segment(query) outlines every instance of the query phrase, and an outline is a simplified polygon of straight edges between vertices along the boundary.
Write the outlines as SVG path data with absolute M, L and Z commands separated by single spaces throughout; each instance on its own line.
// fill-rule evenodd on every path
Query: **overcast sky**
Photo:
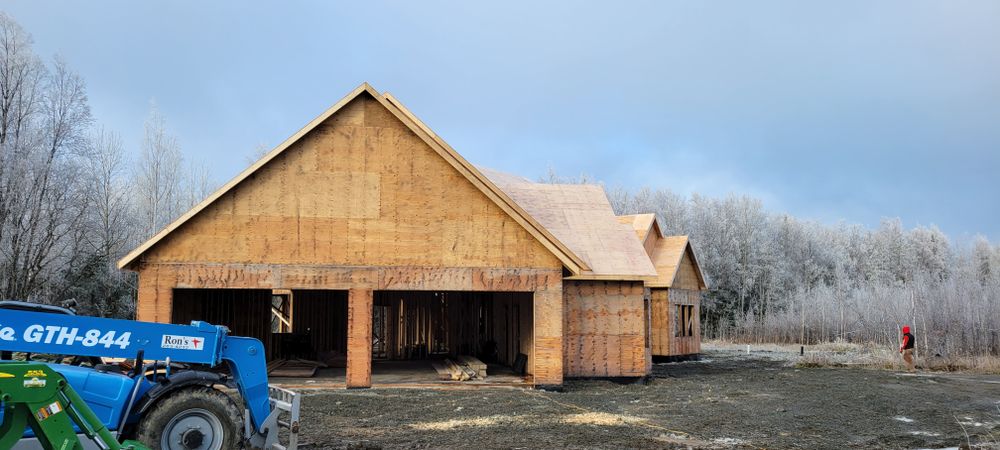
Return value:
M 961 241 L 979 233 L 1000 241 L 1000 1 L 938 1 L 718 2 L 607 2 L 613 6 L 542 2 L 485 7 L 476 2 L 361 2 L 356 8 L 321 2 L 49 2 L 4 0 L 0 5 L 34 36 L 36 52 L 47 57 L 59 54 L 87 80 L 92 111 L 98 123 L 122 134 L 133 153 L 139 150 L 143 122 L 154 98 L 189 159 L 204 161 L 220 184 L 242 170 L 258 144 L 274 147 L 363 81 L 395 95 L 473 163 L 537 179 L 551 167 L 561 175 L 589 174 L 611 186 L 666 188 L 715 196 L 746 193 L 761 198 L 769 209 L 832 224 L 842 220 L 876 226 L 882 217 L 901 217 L 906 227 L 935 224 Z

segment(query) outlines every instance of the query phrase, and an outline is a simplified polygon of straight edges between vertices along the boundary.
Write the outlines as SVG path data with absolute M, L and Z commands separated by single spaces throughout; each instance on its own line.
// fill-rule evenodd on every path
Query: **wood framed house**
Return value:
M 486 352 L 494 364 L 523 368 L 527 382 L 537 386 L 559 386 L 567 376 L 642 376 L 648 374 L 654 349 L 650 340 L 651 306 L 646 284 L 658 280 L 661 273 L 628 225 L 617 221 L 600 186 L 541 185 L 474 167 L 388 93 L 380 93 L 365 82 L 257 162 L 119 261 L 119 267 L 138 272 L 137 320 L 182 323 L 199 320 L 228 325 L 234 334 L 261 338 L 271 356 L 307 348 L 314 353 L 344 354 L 346 387 L 371 387 L 374 361 L 410 361 Z

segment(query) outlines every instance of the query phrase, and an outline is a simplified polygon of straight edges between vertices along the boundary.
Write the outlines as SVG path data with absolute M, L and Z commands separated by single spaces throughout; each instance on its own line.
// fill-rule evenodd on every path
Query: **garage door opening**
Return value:
M 202 289 L 175 289 L 171 322 L 183 324 L 196 320 L 229 327 L 231 335 L 253 337 L 263 342 L 270 368 L 274 369 L 277 360 L 295 360 L 318 361 L 326 366 L 315 369 L 314 377 L 318 379 L 343 379 L 345 375 L 347 340 L 347 291 L 319 290 Z M 292 377 L 310 377 L 311 369 L 290 364 L 285 370 L 275 369 L 273 378 Z
M 477 361 L 485 364 L 485 377 L 469 377 L 471 383 L 522 383 L 530 380 L 532 371 L 533 327 L 532 293 L 495 292 L 375 291 L 373 295 L 372 328 L 372 383 L 418 383 L 440 381 L 454 381 L 455 366 L 468 368 L 476 372 Z

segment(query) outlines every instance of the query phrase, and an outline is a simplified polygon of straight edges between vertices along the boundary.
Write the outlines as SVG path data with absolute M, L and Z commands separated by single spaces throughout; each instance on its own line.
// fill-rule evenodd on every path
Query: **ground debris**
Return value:
M 940 448 L 968 446 L 963 425 L 974 448 L 986 448 L 1000 432 L 1000 384 L 985 383 L 1000 377 L 966 374 L 945 380 L 950 374 L 932 375 L 941 383 L 926 383 L 923 377 L 909 377 L 888 371 L 851 368 L 793 368 L 794 356 L 741 354 L 709 349 L 704 360 L 655 365 L 649 384 L 622 384 L 601 380 L 568 380 L 560 394 L 526 389 L 479 389 L 465 390 L 387 389 L 325 391 L 304 397 L 302 437 L 333 450 L 364 443 L 371 448 L 671 448 L 745 449 L 758 448 Z

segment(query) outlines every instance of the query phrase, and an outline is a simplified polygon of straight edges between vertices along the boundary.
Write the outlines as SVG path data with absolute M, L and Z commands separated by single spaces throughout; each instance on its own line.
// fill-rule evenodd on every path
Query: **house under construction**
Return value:
M 370 387 L 373 373 L 398 367 L 391 361 L 432 361 L 447 356 L 474 355 L 537 386 L 560 385 L 565 377 L 639 377 L 649 374 L 653 357 L 699 352 L 698 303 L 705 284 L 688 238 L 663 236 L 653 215 L 616 217 L 601 186 L 542 184 L 473 166 L 391 96 L 363 84 L 195 207 L 120 260 L 119 267 L 138 272 L 137 320 L 164 322 L 202 320 L 229 326 L 233 333 L 261 338 L 272 357 L 344 355 L 343 381 L 349 387 Z

